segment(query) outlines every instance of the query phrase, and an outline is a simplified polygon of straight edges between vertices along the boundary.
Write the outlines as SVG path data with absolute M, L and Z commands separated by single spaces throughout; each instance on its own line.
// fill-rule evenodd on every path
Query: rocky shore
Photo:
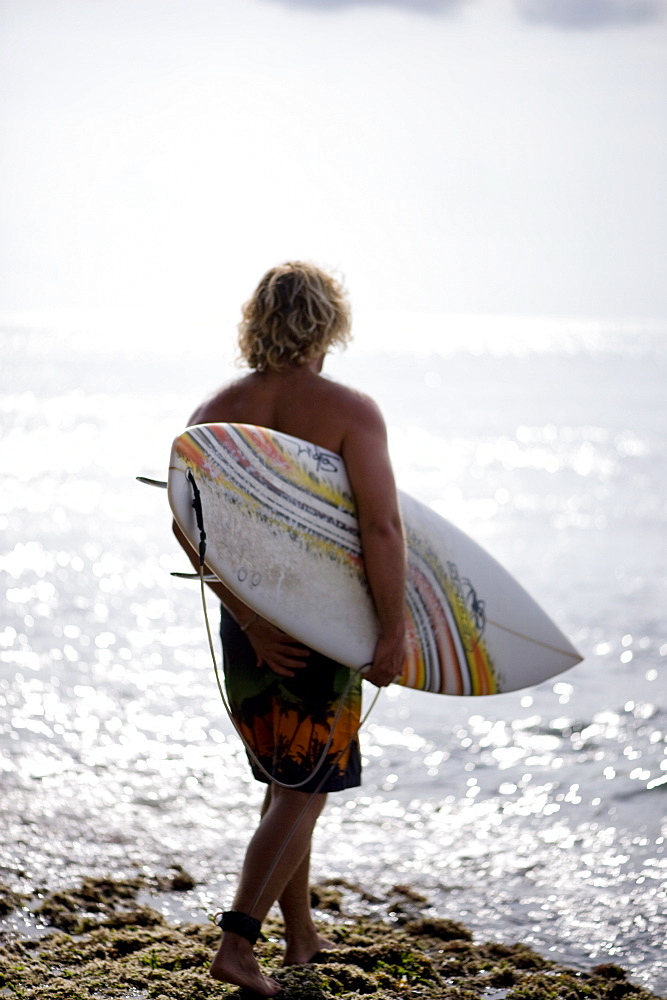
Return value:
M 431 916 L 427 900 L 407 886 L 396 886 L 385 903 L 384 920 L 346 914 L 346 899 L 351 892 L 364 896 L 364 890 L 341 881 L 313 888 L 313 904 L 322 916 L 324 933 L 338 945 L 307 966 L 280 968 L 282 945 L 280 920 L 268 919 L 257 947 L 260 963 L 281 983 L 283 1000 L 345 1000 L 370 995 L 382 1000 L 411 997 L 427 1000 L 657 1000 L 656 995 L 629 981 L 624 969 L 606 963 L 584 973 L 553 963 L 521 944 L 477 943 L 465 925 Z M 0 886 L 0 916 L 27 906 L 48 930 L 38 938 L 6 933 L 0 943 L 0 995 L 30 1000 L 211 1000 L 222 996 L 249 997 L 237 988 L 221 986 L 208 977 L 208 966 L 220 934 L 213 922 L 170 924 L 158 910 L 138 902 L 139 892 L 186 891 L 195 885 L 187 872 L 177 867 L 161 880 L 85 878 L 76 889 L 35 894 L 33 898 Z

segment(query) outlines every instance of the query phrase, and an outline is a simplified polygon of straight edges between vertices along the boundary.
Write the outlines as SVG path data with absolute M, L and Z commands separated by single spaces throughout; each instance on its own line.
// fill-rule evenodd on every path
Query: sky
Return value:
M 376 310 L 479 314 L 667 318 L 667 3 L 656 0 L 0 0 L 0 319 L 38 310 L 114 311 L 208 321 L 236 313 L 268 266 L 287 259 L 312 259 L 345 275 L 354 307 Z

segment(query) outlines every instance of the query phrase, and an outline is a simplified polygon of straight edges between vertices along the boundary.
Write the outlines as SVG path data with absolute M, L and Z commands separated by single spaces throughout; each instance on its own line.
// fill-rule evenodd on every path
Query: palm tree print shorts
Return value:
M 272 778 L 290 785 L 299 785 L 299 790 L 329 792 L 361 785 L 361 762 L 357 732 L 361 708 L 361 681 L 358 676 L 353 678 L 348 668 L 314 651 L 310 652 L 306 667 L 297 670 L 293 678 L 281 677 L 265 666 L 258 667 L 253 647 L 232 616 L 223 607 L 220 630 L 223 649 L 226 687 L 232 713 L 244 739 Z M 269 779 L 248 756 L 255 779 L 268 783 Z M 331 745 L 325 750 L 339 706 L 342 710 L 334 727 Z

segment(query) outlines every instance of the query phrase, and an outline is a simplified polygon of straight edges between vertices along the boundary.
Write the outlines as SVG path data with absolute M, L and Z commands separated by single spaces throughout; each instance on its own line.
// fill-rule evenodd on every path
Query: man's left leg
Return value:
M 318 952 L 337 947 L 335 943 L 319 933 L 313 922 L 310 895 L 310 849 L 283 891 L 278 901 L 283 915 L 285 926 L 286 950 L 283 965 L 307 964 Z

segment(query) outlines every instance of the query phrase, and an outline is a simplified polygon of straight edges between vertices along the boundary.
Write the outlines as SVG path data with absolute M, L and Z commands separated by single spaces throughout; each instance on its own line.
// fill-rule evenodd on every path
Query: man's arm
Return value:
M 294 670 L 306 666 L 309 653 L 307 649 L 267 621 L 253 612 L 249 607 L 220 582 L 208 584 L 218 598 L 243 629 L 257 656 L 257 666 L 265 664 L 278 675 L 289 677 L 294 676 Z M 174 535 L 197 572 L 199 572 L 199 557 L 176 522 L 173 522 Z
M 309 653 L 307 648 L 258 615 L 220 582 L 207 584 L 243 629 L 255 652 L 258 666 L 265 665 L 281 676 L 294 677 L 294 671 L 306 667 Z M 198 407 L 190 417 L 186 426 L 191 426 L 201 423 L 221 421 L 222 393 L 218 393 Z M 199 557 L 175 521 L 172 527 L 176 538 L 196 571 L 199 572 Z
M 379 622 L 380 631 L 372 665 L 364 677 L 378 686 L 386 686 L 400 673 L 407 653 L 405 612 L 406 550 L 394 478 L 389 457 L 385 424 L 377 406 L 366 397 L 359 397 L 353 406 L 351 423 L 344 437 L 342 451 L 356 503 L 366 573 Z

